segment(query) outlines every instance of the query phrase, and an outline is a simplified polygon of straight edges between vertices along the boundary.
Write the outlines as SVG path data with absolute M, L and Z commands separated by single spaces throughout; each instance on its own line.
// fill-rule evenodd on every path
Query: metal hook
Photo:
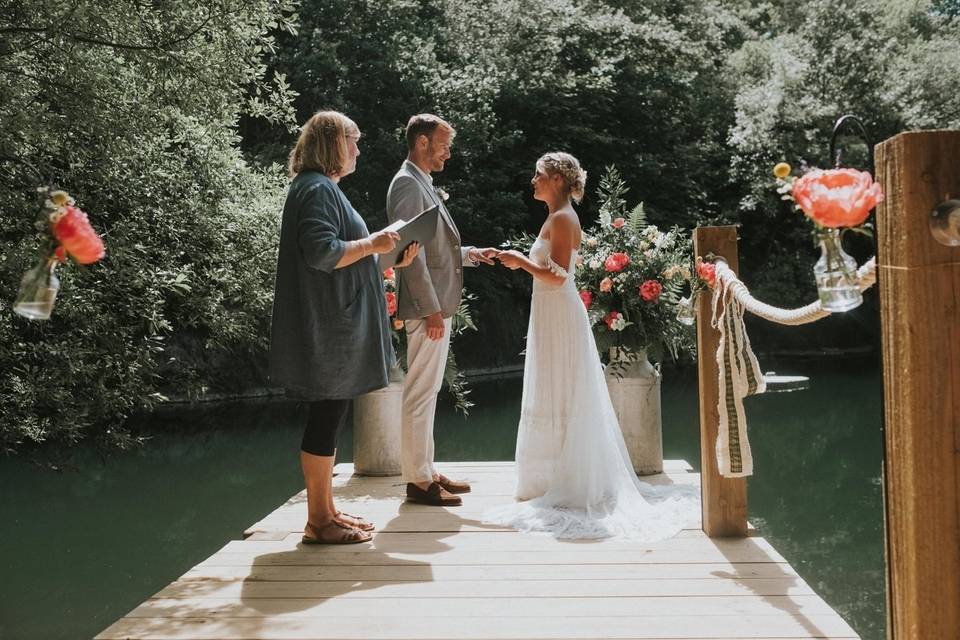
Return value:
M 836 149 L 836 142 L 840 131 L 846 123 L 854 123 L 859 130 L 860 136 L 867 147 L 868 155 L 868 169 L 872 176 L 874 173 L 874 166 L 873 145 L 861 120 L 850 113 L 839 118 L 834 125 L 829 147 L 829 157 L 828 161 L 834 163 L 834 168 L 839 168 L 841 164 L 840 160 L 840 156 L 842 149 L 838 152 Z

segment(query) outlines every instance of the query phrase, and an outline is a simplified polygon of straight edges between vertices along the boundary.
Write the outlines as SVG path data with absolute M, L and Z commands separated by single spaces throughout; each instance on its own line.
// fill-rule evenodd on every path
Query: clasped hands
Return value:
M 482 262 L 490 265 L 495 264 L 494 259 L 498 260 L 502 265 L 512 270 L 520 268 L 524 259 L 524 255 L 515 250 L 500 250 L 492 248 L 481 249 L 473 248 L 468 251 L 468 258 L 475 263 Z

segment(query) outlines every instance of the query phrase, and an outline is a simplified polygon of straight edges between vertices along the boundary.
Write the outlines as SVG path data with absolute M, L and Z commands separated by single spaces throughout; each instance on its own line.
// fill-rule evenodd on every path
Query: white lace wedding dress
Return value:
M 657 486 L 640 482 L 635 475 L 609 395 L 586 311 L 576 289 L 573 274 L 577 257 L 575 250 L 570 258 L 571 273 L 567 273 L 550 258 L 549 241 L 538 237 L 530 251 L 530 259 L 567 278 L 560 286 L 534 279 L 530 319 L 527 337 L 522 403 L 516 451 L 517 484 L 515 496 L 519 502 L 488 509 L 483 520 L 525 531 L 546 532 L 560 538 L 597 538 L 617 536 L 649 540 L 669 538 L 697 518 L 700 506 L 697 488 L 683 485 Z

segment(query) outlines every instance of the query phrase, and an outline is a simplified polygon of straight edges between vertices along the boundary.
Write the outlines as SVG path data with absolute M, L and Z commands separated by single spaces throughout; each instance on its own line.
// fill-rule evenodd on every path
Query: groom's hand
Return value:
M 445 329 L 443 317 L 439 311 L 424 318 L 426 325 L 426 333 L 428 338 L 435 341 L 439 340 L 443 338 Z
M 468 249 L 468 257 L 474 264 L 481 262 L 491 265 L 495 264 L 494 259 L 500 252 L 496 248 L 487 248 L 482 249 L 474 248 Z

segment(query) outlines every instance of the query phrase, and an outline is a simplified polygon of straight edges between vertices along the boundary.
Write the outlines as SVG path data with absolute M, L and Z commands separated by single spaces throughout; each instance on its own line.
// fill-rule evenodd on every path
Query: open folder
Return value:
M 393 266 L 400 261 L 405 250 L 412 242 L 419 242 L 422 252 L 424 245 L 432 239 L 436 232 L 438 224 L 439 209 L 438 205 L 434 205 L 416 216 L 408 220 L 399 220 L 384 228 L 385 231 L 395 231 L 401 236 L 394 250 L 379 255 L 379 267 L 381 271 Z

